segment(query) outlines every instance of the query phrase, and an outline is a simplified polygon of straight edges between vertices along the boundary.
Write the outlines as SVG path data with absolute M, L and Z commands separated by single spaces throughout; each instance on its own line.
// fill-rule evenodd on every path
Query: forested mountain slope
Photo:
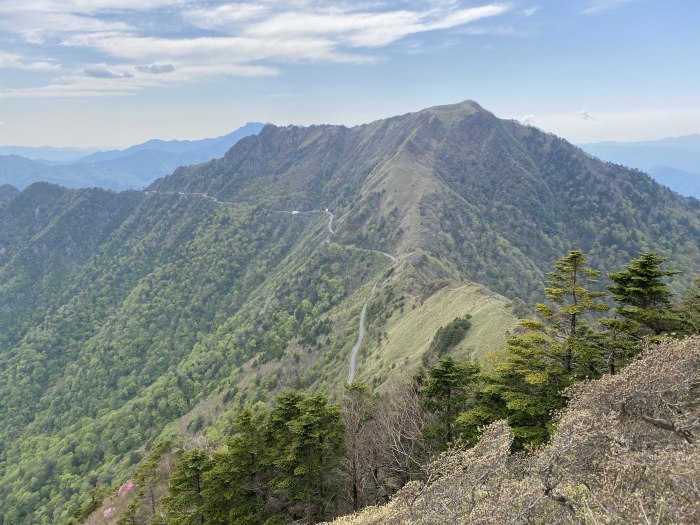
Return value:
M 359 350 L 357 378 L 379 387 L 389 375 L 408 374 L 417 367 L 437 328 L 470 313 L 472 327 L 455 352 L 479 357 L 502 345 L 517 317 L 513 303 L 498 293 L 527 300 L 541 297 L 541 280 L 551 261 L 573 246 L 589 251 L 591 264 L 616 269 L 643 248 L 671 256 L 673 266 L 684 269 L 700 263 L 698 202 L 677 196 L 639 173 L 599 162 L 562 140 L 493 116 L 471 101 L 349 128 L 336 126 L 266 127 L 259 136 L 244 138 L 221 159 L 179 170 L 139 193 L 68 189 L 38 183 L 20 192 L 0 187 L 0 523 L 56 524 L 68 519 L 97 482 L 107 486 L 127 476 L 162 432 L 187 432 L 188 423 L 196 420 L 222 431 L 230 430 L 229 410 L 267 398 L 287 386 L 338 394 L 347 376 L 350 351 L 357 342 L 360 316 L 365 311 L 367 332 Z
M 673 258 L 674 263 L 684 268 L 699 257 L 700 201 L 681 197 L 654 182 L 647 174 L 596 160 L 566 141 L 513 121 L 499 119 L 472 101 L 439 107 L 352 128 L 337 126 L 285 127 L 267 126 L 259 135 L 242 140 L 223 158 L 201 167 L 183 168 L 152 185 L 151 189 L 202 192 L 222 198 L 280 208 L 329 207 L 336 215 L 340 240 L 358 239 L 366 245 L 402 254 L 420 251 L 439 259 L 451 271 L 488 285 L 499 292 L 529 300 L 541 296 L 542 269 L 573 245 L 590 254 L 593 266 L 615 268 L 643 249 L 654 249 Z

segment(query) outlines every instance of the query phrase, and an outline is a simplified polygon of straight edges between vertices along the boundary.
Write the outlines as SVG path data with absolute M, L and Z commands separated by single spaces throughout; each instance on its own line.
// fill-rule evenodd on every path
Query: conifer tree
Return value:
M 672 294 L 663 279 L 681 272 L 674 270 L 664 270 L 659 267 L 668 259 L 659 256 L 653 252 L 644 252 L 628 263 L 623 271 L 608 274 L 609 278 L 614 282 L 613 286 L 608 287 L 613 299 L 621 305 L 617 309 L 618 314 L 635 323 L 635 338 L 650 334 L 657 335 L 673 330 L 678 323 L 673 317 L 670 306 Z
M 268 462 L 269 449 L 263 441 L 263 429 L 266 412 L 255 413 L 247 407 L 238 416 L 234 424 L 235 434 L 228 439 L 226 448 L 214 456 L 212 470 L 207 474 L 206 485 L 203 493 L 205 501 L 205 513 L 210 524 L 215 525 L 251 525 L 262 521 L 265 501 L 270 494 L 269 481 L 269 472 L 265 466 Z
M 506 417 L 516 437 L 516 445 L 546 442 L 550 432 L 549 425 L 554 411 L 563 407 L 565 401 L 561 391 L 577 379 L 600 375 L 604 366 L 602 358 L 604 347 L 597 342 L 598 336 L 590 327 L 586 318 L 609 309 L 600 299 L 605 293 L 589 290 L 590 286 L 596 284 L 600 272 L 586 266 L 587 257 L 581 250 L 573 250 L 553 264 L 554 270 L 548 273 L 550 279 L 546 281 L 545 295 L 550 304 L 536 304 L 540 319 L 519 321 L 527 332 L 507 340 L 507 358 L 493 373 L 484 376 L 485 382 L 477 394 L 477 403 L 459 417 L 459 421 L 469 427 L 472 436 L 476 427 Z
M 608 306 L 599 299 L 605 296 L 604 292 L 590 291 L 589 286 L 597 284 L 600 271 L 585 266 L 588 257 L 580 250 L 572 250 L 565 256 L 554 263 L 554 271 L 548 272 L 550 279 L 546 281 L 545 296 L 553 305 L 537 304 L 536 309 L 543 321 L 523 321 L 521 324 L 530 329 L 542 330 L 555 341 L 563 346 L 561 354 L 562 363 L 565 373 L 581 377 L 595 375 L 597 356 L 591 341 L 591 332 L 586 316 L 596 312 L 608 311 Z
M 422 402 L 423 407 L 427 412 L 435 414 L 437 418 L 437 424 L 426 426 L 430 437 L 437 438 L 444 449 L 458 437 L 455 426 L 457 418 L 467 407 L 467 400 L 472 397 L 479 368 L 476 364 L 457 361 L 451 357 L 441 357 L 436 365 L 428 368 L 425 376 L 419 377 Z
M 284 466 L 287 473 L 285 484 L 289 491 L 291 499 L 306 503 L 306 522 L 313 523 L 329 518 L 329 512 L 337 498 L 337 473 L 343 451 L 344 430 L 342 424 L 339 406 L 329 404 L 325 395 L 319 394 L 314 396 L 306 397 L 299 403 L 300 415 L 288 424 L 290 434 L 286 452 L 279 463 Z
M 183 453 L 169 484 L 169 494 L 163 503 L 168 514 L 168 524 L 173 525 L 204 525 L 206 521 L 206 515 L 204 509 L 204 477 L 213 465 L 206 450 L 194 449 Z

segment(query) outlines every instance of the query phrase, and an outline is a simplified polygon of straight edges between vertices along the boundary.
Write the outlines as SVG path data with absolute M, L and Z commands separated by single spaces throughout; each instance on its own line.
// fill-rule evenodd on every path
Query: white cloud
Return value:
M 583 14 L 594 14 L 615 9 L 636 1 L 637 0 L 593 0 L 588 3 L 588 7 L 583 10 Z
M 232 25 L 245 21 L 257 18 L 270 12 L 270 6 L 263 5 L 259 3 L 254 4 L 250 3 L 240 3 L 236 4 L 226 4 L 207 9 L 204 8 L 190 9 L 185 10 L 182 14 L 183 19 L 195 26 L 204 29 L 230 29 Z
M 0 22 L 0 31 L 17 35 L 28 45 L 74 57 L 74 63 L 64 66 L 68 71 L 81 72 L 71 81 L 59 77 L 43 88 L 28 89 L 26 96 L 47 96 L 52 93 L 68 97 L 67 84 L 75 87 L 77 93 L 92 93 L 103 89 L 106 96 L 144 88 L 144 77 L 159 77 L 159 82 L 199 80 L 203 75 L 229 75 L 254 76 L 279 74 L 279 70 L 271 64 L 288 63 L 368 64 L 379 60 L 378 50 L 412 35 L 452 29 L 504 14 L 512 8 L 508 5 L 490 4 L 474 7 L 461 7 L 459 0 L 425 0 L 401 3 L 405 8 L 391 7 L 384 1 L 352 2 L 341 0 L 293 0 L 286 2 L 270 0 L 231 2 L 216 5 L 188 0 L 67 0 L 56 2 L 41 0 L 5 0 L 7 14 Z M 51 61 L 28 61 L 14 55 L 0 55 L 0 67 L 46 70 L 59 67 Z M 172 24 L 179 25 L 176 31 L 166 31 L 149 22 L 148 10 L 153 10 L 153 16 L 165 13 Z M 80 62 L 80 56 L 100 57 L 104 62 L 99 65 Z M 85 77 L 101 81 L 86 88 L 82 83 Z M 0 96 L 21 96 L 17 91 L 0 91 Z M 119 86 L 112 86 L 107 80 L 118 82 Z
M 245 33 L 259 37 L 284 37 L 288 36 L 305 38 L 324 37 L 331 39 L 335 44 L 358 48 L 377 47 L 385 46 L 409 35 L 430 31 L 452 28 L 505 13 L 509 8 L 499 5 L 489 5 L 475 8 L 419 11 L 400 10 L 380 12 L 340 12 L 332 11 L 324 13 L 310 12 L 291 12 L 281 13 L 245 27 Z
M 0 121 L 0 126 L 4 126 L 5 124 L 5 122 L 4 121 Z
M 105 67 L 99 66 L 97 67 L 93 67 L 85 68 L 83 72 L 86 76 L 94 78 L 103 79 L 109 79 L 130 78 L 134 76 L 131 73 L 127 72 L 118 72 Z
M 135 66 L 136 70 L 143 73 L 156 74 L 170 73 L 175 71 L 175 67 L 169 63 L 167 64 L 159 64 L 143 65 L 139 65 Z
M 21 55 L 0 51 L 0 69 L 11 69 L 33 71 L 54 71 L 61 68 L 60 64 L 43 60 L 34 60 L 20 56 Z
M 540 6 L 534 6 L 523 10 L 522 12 L 524 16 L 529 17 L 536 13 L 536 12 L 540 10 Z
M 587 110 L 584 109 L 578 112 L 584 120 L 591 121 L 599 121 L 600 119 L 590 114 Z
M 527 115 L 522 116 L 521 123 L 525 125 L 532 126 L 535 124 L 535 116 L 531 114 L 527 114 Z

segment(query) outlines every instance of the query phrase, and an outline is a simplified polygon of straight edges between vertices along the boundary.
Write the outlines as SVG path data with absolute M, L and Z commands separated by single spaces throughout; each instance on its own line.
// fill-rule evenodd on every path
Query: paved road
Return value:
M 357 357 L 363 341 L 365 333 L 365 323 L 367 306 L 371 297 L 374 293 L 378 283 L 375 283 L 370 292 L 369 296 L 362 306 L 359 323 L 359 330 L 358 337 L 350 353 L 349 368 L 347 380 L 350 384 L 354 379 L 357 366 Z M 334 214 L 327 209 L 323 210 L 276 210 L 268 209 L 269 212 L 294 215 L 323 213 L 327 214 L 329 218 L 327 228 L 329 235 L 325 242 L 330 242 L 330 235 L 335 233 L 333 227 Z M 144 192 L 147 194 L 163 194 L 194 195 L 209 199 L 219 204 L 236 204 L 233 202 L 220 200 L 207 194 L 194 192 L 190 193 L 170 191 L 161 192 L 153 190 Z M 393 262 L 397 260 L 394 255 L 381 251 L 361 248 L 351 245 L 340 245 L 348 249 L 365 252 L 378 254 L 388 258 Z
M 365 323 L 367 307 L 370 299 L 377 287 L 377 283 L 375 283 L 370 292 L 370 295 L 364 303 L 361 310 L 358 337 L 355 344 L 351 350 L 347 382 L 352 383 L 354 379 L 356 371 L 357 357 L 358 353 L 363 341 L 365 333 Z

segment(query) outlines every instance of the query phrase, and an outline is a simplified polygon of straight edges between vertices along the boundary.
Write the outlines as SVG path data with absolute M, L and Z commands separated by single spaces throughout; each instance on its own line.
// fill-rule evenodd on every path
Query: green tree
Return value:
M 254 414 L 250 409 L 244 409 L 237 417 L 234 426 L 235 434 L 228 439 L 226 448 L 216 454 L 213 459 L 213 465 L 208 475 L 203 493 L 205 501 L 205 513 L 210 524 L 225 525 L 250 525 L 261 522 L 265 507 L 265 501 L 269 495 L 269 474 L 265 468 L 269 451 L 263 440 L 263 429 L 266 412 Z
M 301 517 L 311 524 L 330 517 L 330 511 L 338 498 L 337 475 L 344 448 L 344 431 L 341 419 L 341 412 L 338 406 L 329 404 L 325 395 L 319 394 L 314 396 L 302 396 L 296 404 L 298 414 L 287 422 L 288 436 L 276 453 L 275 463 L 282 471 L 282 476 L 277 483 L 288 490 L 289 499 L 303 504 L 304 511 Z
M 169 495 L 165 498 L 164 506 L 168 514 L 168 524 L 173 525 L 203 525 L 207 523 L 204 508 L 204 478 L 213 465 L 206 450 L 194 449 L 183 453 L 181 458 L 178 462 L 175 473 L 171 477 L 169 487 Z
M 467 314 L 462 317 L 456 318 L 445 326 L 441 326 L 437 331 L 424 358 L 435 355 L 440 356 L 445 354 L 460 343 L 464 338 L 471 327 L 471 315 Z
M 546 442 L 551 432 L 550 424 L 554 411 L 563 407 L 565 403 L 562 390 L 571 384 L 572 375 L 568 373 L 562 363 L 565 359 L 566 347 L 539 332 L 529 332 L 521 336 L 509 339 L 507 345 L 508 357 L 504 363 L 497 367 L 490 386 L 490 391 L 498 393 L 504 404 L 506 418 L 516 438 L 516 446 L 522 444 L 537 444 Z
M 672 295 L 663 279 L 681 272 L 674 270 L 664 270 L 659 267 L 668 259 L 659 256 L 653 252 L 642 252 L 637 259 L 632 259 L 621 272 L 607 274 L 615 285 L 608 287 L 613 299 L 619 303 L 617 313 L 623 317 L 635 322 L 635 330 L 632 335 L 636 337 L 653 334 L 658 335 L 672 330 L 678 325 L 678 321 L 673 315 L 671 307 L 671 299 Z
M 599 299 L 605 296 L 604 292 L 591 291 L 588 287 L 597 283 L 600 272 L 584 265 L 588 258 L 581 250 L 572 250 L 565 256 L 554 263 L 554 271 L 548 272 L 550 279 L 546 281 L 545 296 L 553 305 L 538 303 L 535 308 L 544 322 L 526 321 L 522 323 L 526 328 L 544 330 L 553 340 L 562 345 L 562 366 L 565 373 L 583 377 L 590 376 L 598 368 L 595 364 L 597 357 L 596 346 L 592 344 L 592 334 L 586 317 L 596 312 L 608 311 L 608 306 Z
M 550 304 L 536 304 L 540 319 L 519 321 L 527 332 L 507 341 L 507 357 L 493 372 L 483 376 L 483 385 L 479 388 L 473 405 L 459 417 L 458 421 L 465 426 L 465 433 L 473 442 L 479 427 L 505 417 L 513 430 L 516 440 L 515 445 L 545 443 L 550 433 L 550 422 L 554 411 L 563 407 L 566 402 L 561 391 L 577 379 L 600 375 L 605 367 L 603 356 L 606 349 L 598 332 L 591 329 L 588 319 L 597 313 L 606 311 L 608 307 L 599 299 L 606 294 L 588 289 L 596 283 L 600 272 L 586 266 L 587 257 L 581 250 L 572 250 L 567 255 L 555 262 L 546 282 L 545 295 Z
M 479 368 L 476 364 L 458 361 L 450 357 L 441 357 L 436 365 L 428 368 L 424 375 L 419 376 L 420 392 L 423 407 L 427 412 L 435 414 L 437 420 L 437 424 L 427 425 L 426 431 L 429 437 L 436 439 L 440 442 L 440 448 L 444 449 L 458 437 L 458 433 L 455 428 L 458 415 L 467 408 L 467 402 L 473 395 L 476 378 L 479 372 Z

